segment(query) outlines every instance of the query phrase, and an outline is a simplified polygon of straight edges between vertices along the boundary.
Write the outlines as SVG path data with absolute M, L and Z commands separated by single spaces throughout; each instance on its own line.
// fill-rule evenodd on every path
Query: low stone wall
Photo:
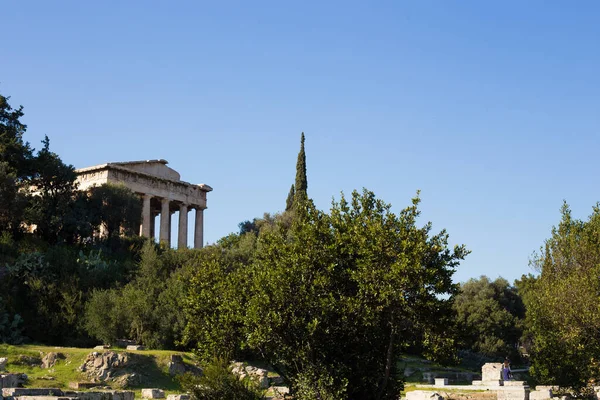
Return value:
M 434 383 L 436 378 L 446 378 L 449 382 L 466 381 L 472 381 L 475 374 L 470 372 L 448 371 L 433 371 L 431 372 L 422 372 L 423 380 L 429 383 Z
M 58 399 L 83 400 L 134 400 L 136 394 L 132 391 L 91 391 L 87 392 L 65 391 L 55 388 L 4 388 L 2 391 L 2 397 L 6 400 L 54 400 Z

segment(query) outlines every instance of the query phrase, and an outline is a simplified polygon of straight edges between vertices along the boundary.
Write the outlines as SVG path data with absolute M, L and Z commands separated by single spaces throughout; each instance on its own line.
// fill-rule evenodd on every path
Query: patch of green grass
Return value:
M 485 392 L 489 390 L 484 389 L 478 390 L 480 389 L 471 389 L 439 388 L 426 388 L 418 387 L 415 385 L 405 385 L 404 389 L 401 394 L 403 398 L 407 392 L 418 390 L 437 392 L 456 393 L 456 394 L 463 393 L 467 394 L 471 393 Z
M 0 357 L 8 357 L 7 371 L 14 373 L 25 373 L 29 377 L 26 387 L 51 387 L 67 389 L 70 382 L 84 382 L 88 381 L 85 375 L 78 370 L 86 358 L 88 354 L 95 351 L 102 352 L 107 350 L 97 350 L 85 348 L 75 348 L 29 345 L 12 346 L 0 343 Z M 128 351 L 123 349 L 113 348 L 115 352 L 132 354 L 131 365 L 127 367 L 127 372 L 141 374 L 144 378 L 144 383 L 129 389 L 136 390 L 137 396 L 140 388 L 147 387 L 160 388 L 165 390 L 169 393 L 182 392 L 178 380 L 168 374 L 168 365 L 171 354 L 180 354 L 185 362 L 193 363 L 193 354 L 166 350 Z M 20 355 L 41 358 L 50 351 L 63 354 L 66 358 L 58 359 L 54 367 L 45 370 L 39 365 L 35 366 L 23 365 L 14 363 Z M 103 383 L 98 385 L 111 386 Z

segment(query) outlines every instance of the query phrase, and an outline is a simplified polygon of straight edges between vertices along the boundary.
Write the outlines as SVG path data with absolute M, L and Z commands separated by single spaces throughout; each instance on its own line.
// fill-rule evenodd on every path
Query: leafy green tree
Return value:
M 469 252 L 461 245 L 450 251 L 447 244 L 448 236 L 444 231 L 430 237 L 431 224 L 416 227 L 418 198 L 398 215 L 392 213 L 389 206 L 365 190 L 362 194 L 354 192 L 350 203 L 343 196 L 339 203 L 334 203 L 329 214 L 316 210 L 309 200 L 298 204 L 297 215 L 289 229 L 279 222 L 275 228 L 261 232 L 253 266 L 253 278 L 245 319 L 247 345 L 262 355 L 290 381 L 299 398 L 337 398 L 390 399 L 398 397 L 402 384 L 397 365 L 399 353 L 418 340 L 425 344 L 425 353 L 434 358 L 446 358 L 454 343 L 443 334 L 449 324 L 451 299 L 458 289 L 451 279 L 455 266 Z
M 0 162 L 0 232 L 9 232 L 13 235 L 17 235 L 20 231 L 24 210 L 27 204 L 27 199 L 23 192 L 19 191 L 20 186 L 15 171 L 9 167 L 8 162 Z
M 562 217 L 560 223 L 552 229 L 551 236 L 531 261 L 540 273 L 538 279 L 533 282 L 524 298 L 526 303 L 528 328 L 533 342 L 531 371 L 540 383 L 554 384 L 579 390 L 584 389 L 590 380 L 600 379 L 600 341 L 597 336 L 600 329 L 600 315 L 597 311 L 600 289 L 600 206 L 596 205 L 587 220 L 574 219 L 566 202 L 561 209 Z
M 128 188 L 123 185 L 117 184 L 106 183 L 102 185 L 91 189 L 91 193 L 90 200 L 92 211 L 96 217 L 96 223 L 105 226 L 107 239 L 111 240 L 119 236 L 122 230 L 127 235 L 138 233 L 141 219 L 141 211 L 142 205 L 139 197 Z
M 180 339 L 185 322 L 184 315 L 180 312 L 181 308 L 180 299 L 184 297 L 186 277 L 182 277 L 182 267 L 194 253 L 190 251 L 177 251 L 169 250 L 159 253 L 155 244 L 147 239 L 142 249 L 138 268 L 133 279 L 120 289 L 95 290 L 86 305 L 85 316 L 85 328 L 89 335 L 108 344 L 121 337 L 133 339 L 151 348 L 174 348 Z
M 19 314 L 12 315 L 7 311 L 2 297 L 0 297 L 0 343 L 16 344 L 20 344 L 25 339 L 22 335 L 22 319 Z
M 188 267 L 191 273 L 187 278 L 188 285 L 187 292 L 182 304 L 183 309 L 186 314 L 187 325 L 184 331 L 183 341 L 186 345 L 196 349 L 197 354 L 205 361 L 209 361 L 216 356 L 227 359 L 231 359 L 239 355 L 243 341 L 244 307 L 248 300 L 251 275 L 248 270 L 248 262 L 251 258 L 255 239 L 254 235 L 247 233 L 236 242 L 228 241 L 225 245 L 211 246 L 204 249 L 194 259 L 189 261 Z
M 491 357 L 500 358 L 509 357 L 513 360 L 518 359 L 517 347 L 522 334 L 522 321 L 525 316 L 525 308 L 516 288 L 511 286 L 505 279 L 501 278 L 491 281 L 485 275 L 477 279 L 471 279 L 462 285 L 460 292 L 456 297 L 453 307 L 457 316 L 456 320 L 461 336 L 463 348 Z
M 295 202 L 300 202 L 304 201 L 308 199 L 307 190 L 307 171 L 306 166 L 305 143 L 305 137 L 302 131 L 301 138 L 301 147 L 298 155 L 296 167 L 296 175 L 294 189 Z
M 255 218 L 251 221 L 247 220 L 242 222 L 238 224 L 239 230 L 239 234 L 240 236 L 246 233 L 250 233 L 251 232 L 255 234 L 259 234 L 258 233 L 257 219 Z
M 286 204 L 285 211 L 289 211 L 293 209 L 294 200 L 295 196 L 295 188 L 294 184 L 292 184 L 286 200 Z
M 23 142 L 23 135 L 26 130 L 26 126 L 20 122 L 20 118 L 24 115 L 21 107 L 14 109 L 8 103 L 9 98 L 0 95 L 0 232 L 7 231 L 16 237 L 20 233 L 23 220 L 23 215 L 27 200 L 21 189 L 27 186 L 27 181 L 32 171 L 32 150 L 27 142 Z
M 31 166 L 32 150 L 29 144 L 23 141 L 23 136 L 27 127 L 19 119 L 24 115 L 22 106 L 17 109 L 13 109 L 8 102 L 9 98 L 0 94 L 0 163 L 5 162 L 19 180 L 27 178 L 31 173 Z
M 85 306 L 85 320 L 84 325 L 86 330 L 90 335 L 106 344 L 114 343 L 116 339 L 123 337 L 128 333 L 124 325 L 125 319 L 119 307 L 119 293 L 114 289 L 109 290 L 95 290 L 91 293 L 90 297 Z
M 50 151 L 48 137 L 44 137 L 43 147 L 37 154 L 34 161 L 35 170 L 30 182 L 32 194 L 30 203 L 27 212 L 29 223 L 36 226 L 35 233 L 49 243 L 54 244 L 66 239 L 66 232 L 72 230 L 66 227 L 68 216 L 71 212 L 76 190 L 76 174 L 73 166 L 64 164 L 58 155 Z
M 183 388 L 190 392 L 195 400 L 220 400 L 224 399 L 247 400 L 259 400 L 264 398 L 265 391 L 260 389 L 258 383 L 249 378 L 241 379 L 231 371 L 227 359 L 217 357 L 204 367 L 202 376 L 195 376 L 191 374 L 185 374 L 180 378 Z
M 51 246 L 45 252 L 21 253 L 17 260 L 7 266 L 6 287 L 6 298 L 9 311 L 22 315 L 24 335 L 37 342 L 63 345 L 79 338 L 83 331 L 78 316 L 82 314 L 84 305 L 82 288 L 80 286 L 79 270 L 76 253 L 73 248 L 62 246 Z

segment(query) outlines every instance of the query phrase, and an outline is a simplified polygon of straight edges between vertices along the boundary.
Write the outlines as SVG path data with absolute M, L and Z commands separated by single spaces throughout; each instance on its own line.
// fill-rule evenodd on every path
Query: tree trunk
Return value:
M 395 328 L 393 322 L 393 315 L 391 320 L 391 327 L 390 334 L 386 356 L 386 363 L 384 375 L 377 394 L 376 399 L 381 399 L 385 391 L 391 373 L 391 369 L 393 360 L 393 345 L 395 334 Z

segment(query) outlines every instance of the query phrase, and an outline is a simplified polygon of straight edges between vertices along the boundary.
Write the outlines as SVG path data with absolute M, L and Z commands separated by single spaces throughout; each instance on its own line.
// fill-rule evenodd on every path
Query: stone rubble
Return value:
M 181 355 L 171 355 L 170 357 L 170 361 L 168 365 L 169 373 L 172 376 L 180 375 L 185 373 L 187 369 L 185 364 Z
M 232 372 L 237 375 L 242 379 L 249 377 L 259 383 L 260 388 L 264 389 L 268 389 L 270 384 L 267 370 L 249 365 L 244 366 L 244 363 L 240 362 L 234 362 L 231 364 Z
M 65 359 L 65 355 L 61 353 L 49 352 L 42 358 L 41 367 L 46 369 L 54 367 L 58 359 Z
M 85 373 L 91 379 L 96 381 L 105 380 L 114 376 L 115 370 L 126 366 L 130 361 L 128 353 L 116 353 L 112 351 L 107 351 L 103 353 L 93 352 L 89 354 L 79 369 L 80 371 Z
M 191 398 L 192 397 L 188 394 L 171 394 L 167 396 L 167 400 L 190 400 Z
M 151 388 L 149 389 L 143 389 L 141 390 L 141 394 L 142 398 L 147 399 L 161 399 L 165 398 L 165 395 L 164 390 L 155 388 Z
M 2 390 L 2 396 L 6 400 L 46 400 L 61 399 L 94 400 L 135 400 L 135 392 L 131 391 L 122 391 L 114 390 L 81 392 L 73 391 L 65 391 L 55 388 L 6 388 Z

